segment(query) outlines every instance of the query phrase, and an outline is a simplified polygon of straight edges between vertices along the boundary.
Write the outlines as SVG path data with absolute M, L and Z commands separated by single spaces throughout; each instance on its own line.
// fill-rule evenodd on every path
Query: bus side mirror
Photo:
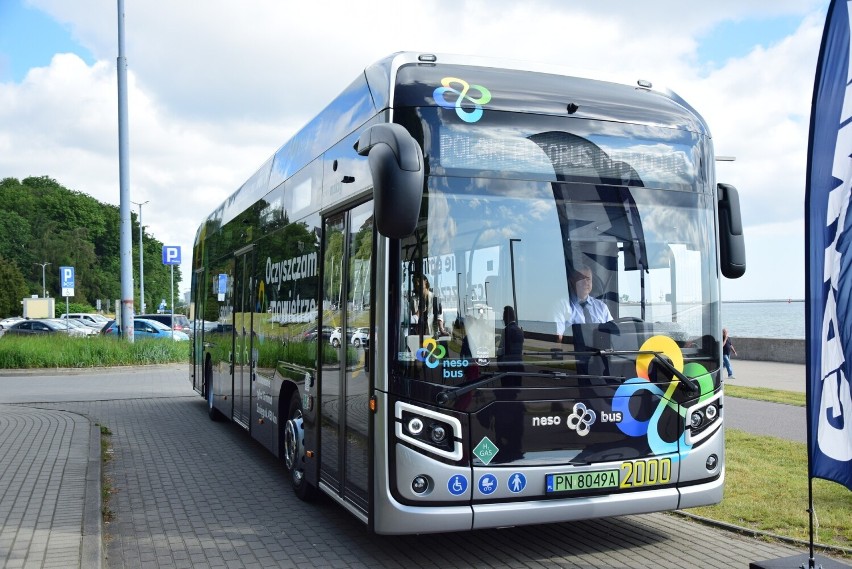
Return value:
M 718 197 L 719 230 L 721 271 L 726 278 L 735 279 L 744 275 L 746 269 L 744 240 L 738 192 L 731 184 L 717 183 Z
M 419 219 L 425 173 L 423 154 L 419 145 L 405 128 L 398 124 L 391 123 L 374 125 L 362 133 L 356 145 L 358 155 L 367 156 L 373 180 L 374 194 L 375 221 L 378 233 L 391 238 L 405 238 L 413 233 Z

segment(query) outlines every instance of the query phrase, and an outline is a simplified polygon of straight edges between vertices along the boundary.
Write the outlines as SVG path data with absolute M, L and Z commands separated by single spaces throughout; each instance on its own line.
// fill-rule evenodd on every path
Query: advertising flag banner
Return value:
M 807 407 L 808 429 L 809 476 L 835 481 L 852 490 L 852 328 L 852 216 L 850 210 L 852 179 L 852 75 L 850 71 L 850 6 L 847 0 L 832 0 L 827 17 L 816 71 L 809 140 L 805 206 L 806 242 Z

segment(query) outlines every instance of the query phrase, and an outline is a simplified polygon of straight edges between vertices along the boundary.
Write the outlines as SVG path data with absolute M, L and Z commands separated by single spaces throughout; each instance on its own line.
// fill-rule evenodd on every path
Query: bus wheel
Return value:
M 303 416 L 300 397 L 297 391 L 291 399 L 286 422 L 284 426 L 284 454 L 285 464 L 288 470 L 294 492 L 301 500 L 309 501 L 316 497 L 316 488 L 307 481 L 304 470 L 305 458 L 303 420 Z

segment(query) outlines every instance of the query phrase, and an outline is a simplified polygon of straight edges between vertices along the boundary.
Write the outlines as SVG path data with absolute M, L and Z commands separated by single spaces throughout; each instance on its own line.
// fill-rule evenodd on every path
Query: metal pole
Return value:
M 150 199 L 145 202 L 140 203 L 136 202 L 131 202 L 139 206 L 139 256 L 140 292 L 140 314 L 146 314 L 146 305 L 144 295 L 144 280 L 143 257 L 143 248 L 144 250 L 143 239 L 142 212 L 142 206 L 149 203 Z
M 39 265 L 42 267 L 43 285 L 43 298 L 46 298 L 46 276 L 45 269 L 47 265 L 51 265 L 52 263 L 47 262 L 41 263 L 36 262 L 35 265 Z
M 174 264 L 170 264 L 171 274 L 171 331 L 172 339 L 174 339 L 174 314 L 175 310 L 174 303 Z
M 133 320 L 134 304 L 132 266 L 132 231 L 130 211 L 129 186 L 127 114 L 127 94 L 126 59 L 124 53 L 124 0 L 117 0 L 118 22 L 118 56 L 117 61 L 118 107 L 120 206 L 120 233 L 121 301 L 121 324 L 122 337 L 129 342 L 134 342 L 134 331 Z
M 512 284 L 513 306 L 515 314 L 515 319 L 518 323 L 520 321 L 518 313 L 516 293 L 515 272 L 514 257 L 513 248 L 514 242 L 520 242 L 522 239 L 509 239 L 510 247 L 510 260 L 511 280 Z

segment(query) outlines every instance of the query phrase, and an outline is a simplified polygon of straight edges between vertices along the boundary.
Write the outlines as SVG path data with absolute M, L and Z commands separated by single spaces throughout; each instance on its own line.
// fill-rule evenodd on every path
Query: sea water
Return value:
M 801 300 L 775 301 L 722 302 L 722 326 L 728 329 L 729 334 L 733 337 L 782 338 L 805 339 L 805 303 Z
M 722 302 L 722 327 L 727 328 L 731 337 L 805 339 L 805 305 L 803 300 L 783 300 L 781 301 L 736 301 Z M 685 305 L 679 307 L 678 322 L 687 323 L 689 329 L 701 329 L 701 305 Z M 538 322 L 526 321 L 522 318 L 520 324 L 525 330 L 553 334 L 555 330 L 553 322 Z M 651 308 L 653 316 L 647 317 L 651 321 L 671 321 L 670 305 L 658 304 Z M 619 312 L 621 316 L 640 316 L 640 307 L 636 305 L 622 305 Z

